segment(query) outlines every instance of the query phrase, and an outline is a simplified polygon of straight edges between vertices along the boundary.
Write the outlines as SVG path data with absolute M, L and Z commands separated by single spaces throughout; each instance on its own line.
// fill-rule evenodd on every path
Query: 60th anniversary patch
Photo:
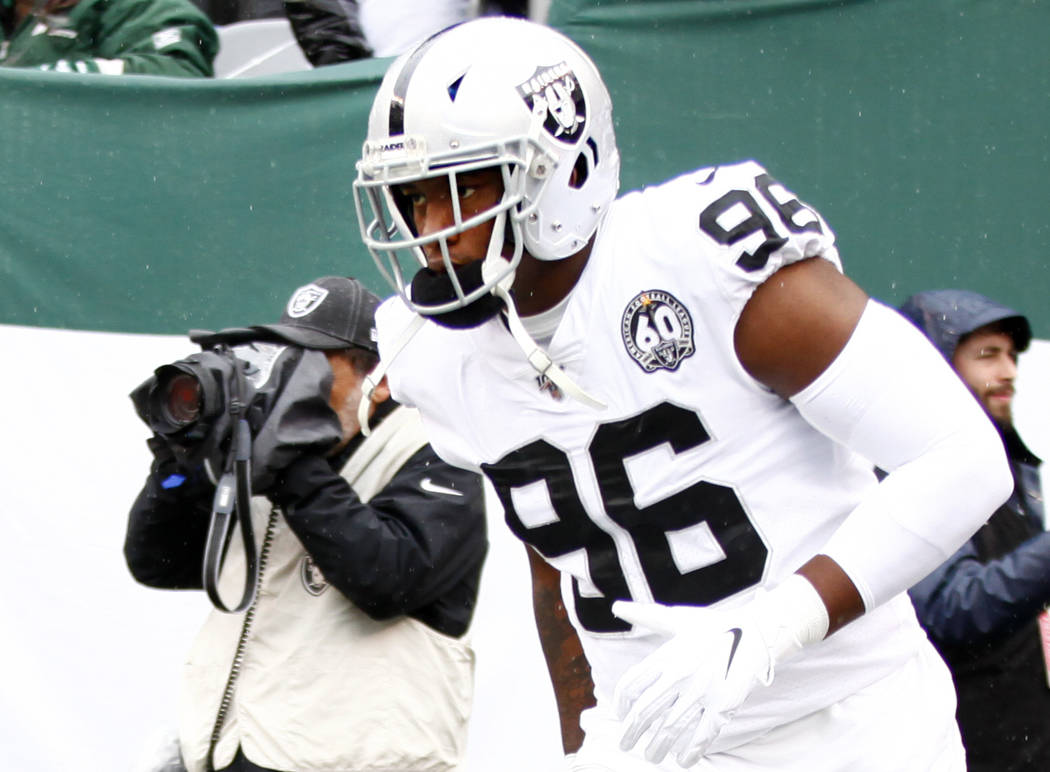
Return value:
M 675 370 L 683 360 L 694 353 L 693 327 L 691 318 L 685 307 L 669 293 L 661 290 L 649 290 L 638 294 L 627 306 L 622 317 L 621 331 L 624 344 L 629 354 L 646 373 L 661 369 Z

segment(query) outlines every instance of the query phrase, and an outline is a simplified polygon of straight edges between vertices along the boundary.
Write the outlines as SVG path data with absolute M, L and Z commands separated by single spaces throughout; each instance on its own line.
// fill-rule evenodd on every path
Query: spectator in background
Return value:
M 429 0 L 425 4 L 414 0 L 285 0 L 284 7 L 294 33 L 306 58 L 314 67 L 375 56 L 380 57 L 395 56 L 442 29 L 476 16 L 480 12 L 525 15 L 527 3 L 515 0 L 504 3 L 479 3 L 475 0 Z
M 355 0 L 285 0 L 284 9 L 294 35 L 306 59 L 315 67 L 372 57 L 373 49 L 366 37 L 361 23 L 359 3 Z
M 1048 631 L 1045 609 L 1050 600 L 1050 534 L 1046 530 L 1039 472 L 1040 460 L 1027 448 L 1014 427 L 1011 410 L 1018 353 L 1027 349 L 1032 335 L 1026 317 L 973 291 L 933 290 L 912 295 L 899 309 L 932 341 L 977 398 L 1000 432 L 1013 473 L 1014 489 L 1010 497 L 957 553 L 910 591 L 920 621 L 952 670 L 958 695 L 957 714 L 971 772 L 1011 772 L 1050 769 L 1050 690 L 1042 630 Z
M 248 328 L 260 336 L 323 352 L 331 367 L 330 396 L 323 396 L 341 422 L 344 439 L 326 453 L 303 451 L 262 495 L 254 495 L 250 511 L 259 548 L 258 593 L 244 614 L 212 612 L 204 624 L 186 665 L 180 723 L 181 752 L 188 772 L 217 769 L 241 772 L 289 772 L 422 770 L 447 772 L 461 768 L 473 688 L 473 653 L 467 637 L 487 545 L 481 485 L 478 475 L 448 466 L 429 447 L 417 412 L 392 403 L 384 383 L 365 404 L 378 428 L 367 439 L 360 435 L 357 416 L 363 378 L 378 363 L 373 315 L 379 299 L 351 278 L 323 277 L 295 291 L 279 324 Z M 179 469 L 168 443 L 156 435 L 148 443 L 156 459 L 130 514 L 124 554 L 133 576 L 146 585 L 173 589 L 200 589 L 213 490 L 200 471 Z M 235 537 L 229 547 L 221 587 L 244 576 L 245 549 Z
M 282 0 L 192 0 L 196 5 L 207 14 L 214 24 L 221 26 L 239 22 L 258 19 L 279 18 L 284 18 L 284 10 Z
M 482 15 L 494 15 L 515 16 L 525 18 L 529 18 L 531 14 L 530 9 L 531 4 L 529 0 L 484 0 L 481 4 L 481 11 Z
M 425 3 L 414 0 L 282 0 L 214 0 L 194 0 L 218 24 L 285 16 L 307 61 L 315 67 L 367 58 L 393 56 L 446 27 L 480 15 L 527 16 L 529 3 L 525 0 L 429 0 Z
M 2 40 L 0 47 L 0 66 L 34 68 L 54 71 L 115 74 L 143 74 L 194 77 L 211 77 L 219 43 L 216 31 L 207 16 L 188 0 L 3 0 L 0 13 Z
M 362 26 L 376 57 L 386 57 L 399 55 L 421 41 L 446 28 L 472 18 L 479 13 L 475 0 L 432 0 L 424 4 L 411 0 L 360 0 Z
M 500 15 L 529 17 L 532 3 L 528 0 L 463 0 L 425 2 L 421 0 L 384 3 L 379 0 L 375 3 L 381 13 L 386 6 L 392 12 L 404 15 L 404 9 L 414 11 L 413 17 L 445 14 L 444 8 L 466 9 L 466 15 Z M 215 24 L 222 25 L 257 19 L 280 18 L 286 16 L 286 7 L 282 0 L 194 0 L 195 4 L 207 13 Z M 358 14 L 358 0 L 320 0 L 312 5 L 319 7 L 326 6 L 337 16 L 347 13 L 355 18 Z M 416 24 L 416 18 L 406 20 L 411 24 Z M 355 6 L 349 10 L 337 6 Z

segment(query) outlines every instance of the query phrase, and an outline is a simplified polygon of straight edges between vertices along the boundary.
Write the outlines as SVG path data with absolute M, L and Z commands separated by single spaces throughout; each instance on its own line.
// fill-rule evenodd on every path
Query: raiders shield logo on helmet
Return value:
M 289 301 L 287 308 L 288 315 L 293 318 L 301 318 L 309 314 L 321 304 L 328 295 L 328 290 L 311 283 L 298 289 Z
M 579 139 L 586 116 L 586 107 L 582 89 L 579 88 L 577 78 L 566 62 L 549 67 L 538 68 L 531 78 L 517 87 L 518 92 L 534 114 L 545 115 L 544 128 L 555 138 L 570 144 L 574 143 Z
M 683 360 L 694 353 L 693 327 L 690 315 L 684 306 L 670 294 L 661 290 L 650 290 L 638 294 L 627 306 L 623 314 L 621 327 L 622 337 L 628 353 L 645 372 L 653 372 L 658 369 L 675 370 Z

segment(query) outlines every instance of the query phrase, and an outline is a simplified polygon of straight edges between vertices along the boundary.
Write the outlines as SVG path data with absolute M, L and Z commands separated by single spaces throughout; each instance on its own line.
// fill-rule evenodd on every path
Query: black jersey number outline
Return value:
M 765 239 L 762 244 L 752 252 L 744 251 L 735 264 L 749 273 L 765 267 L 771 254 L 786 244 L 787 240 L 777 229 L 776 225 L 764 212 L 758 201 L 747 190 L 732 190 L 713 202 L 704 209 L 699 218 L 700 228 L 718 243 L 724 245 L 732 245 L 756 232 L 763 232 Z M 768 174 L 764 173 L 755 177 L 755 187 L 764 199 L 776 212 L 783 225 L 792 233 L 812 232 L 821 233 L 822 229 L 815 213 L 793 197 L 784 202 L 778 201 L 770 190 L 775 185 L 785 189 Z M 747 210 L 749 216 L 728 231 L 718 223 L 718 218 L 738 203 Z M 802 210 L 812 214 L 812 219 L 802 225 L 795 223 L 794 216 Z
M 668 443 L 676 455 L 704 444 L 712 439 L 697 413 L 665 401 L 633 417 L 600 425 L 588 447 L 606 515 L 630 535 L 653 599 L 660 603 L 702 605 L 712 603 L 759 583 L 764 573 L 769 551 L 733 488 L 702 480 L 644 508 L 635 507 L 633 490 L 626 470 L 626 458 Z M 630 630 L 630 625 L 611 614 L 611 603 L 631 597 L 613 538 L 589 517 L 578 493 L 567 454 L 541 438 L 511 452 L 495 463 L 482 465 L 503 506 L 506 522 L 515 535 L 549 558 L 585 549 L 590 577 L 602 596 L 582 595 L 575 576 L 572 583 L 577 615 L 585 628 L 593 632 L 616 632 Z M 705 523 L 726 556 L 722 560 L 682 574 L 675 564 L 666 533 Z M 525 524 L 514 509 L 511 489 L 544 481 L 557 520 L 532 527 Z

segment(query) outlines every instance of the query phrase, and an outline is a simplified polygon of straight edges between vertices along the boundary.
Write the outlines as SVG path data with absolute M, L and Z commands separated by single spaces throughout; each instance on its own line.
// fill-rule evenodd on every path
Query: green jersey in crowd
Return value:
M 213 62 L 219 46 L 217 32 L 207 16 L 188 0 L 14 0 L 0 0 L 0 66 L 36 68 L 44 70 L 117 74 L 130 73 L 195 77 L 212 77 Z

